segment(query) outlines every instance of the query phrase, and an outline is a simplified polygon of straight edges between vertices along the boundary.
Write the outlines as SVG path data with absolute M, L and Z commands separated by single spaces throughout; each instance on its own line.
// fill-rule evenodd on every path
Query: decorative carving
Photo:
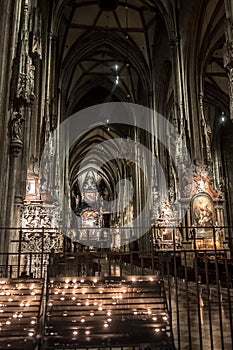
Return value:
M 184 198 L 188 198 L 190 199 L 194 196 L 199 193 L 206 193 L 215 201 L 221 200 L 223 198 L 223 194 L 220 190 L 214 189 L 213 184 L 213 179 L 211 175 L 207 165 L 201 164 L 195 164 L 194 166 L 193 173 L 193 177 L 192 181 L 187 182 L 186 186 L 185 184 Z
M 21 220 L 22 232 L 22 252 L 43 252 L 49 252 L 53 249 L 58 252 L 61 248 L 61 235 L 58 229 L 59 217 L 60 213 L 57 207 L 53 206 L 49 207 L 45 207 L 33 205 L 25 205 L 22 209 L 22 216 Z
M 35 67 L 33 64 L 32 59 L 29 55 L 29 24 L 28 5 L 29 4 L 25 3 L 23 17 L 22 15 L 21 22 L 22 28 L 20 34 L 20 39 L 18 43 L 17 54 L 16 58 L 14 60 L 13 70 L 12 93 L 13 104 L 16 106 L 22 106 L 26 103 L 29 104 L 33 103 L 35 95 L 34 94 L 34 75 Z
M 224 45 L 224 67 L 229 68 L 233 68 L 233 41 L 226 41 L 226 43 Z
M 42 22 L 40 10 L 37 6 L 37 8 L 34 8 L 32 16 L 32 25 L 33 29 L 29 36 L 30 55 L 33 59 L 40 58 L 41 60 L 42 56 L 42 52 L 41 37 L 41 32 Z
M 228 39 L 225 44 L 224 47 L 224 65 L 228 70 L 229 79 L 230 105 L 230 114 L 232 121 L 233 119 L 233 40 L 229 39 Z M 226 33 L 228 33 L 228 31 L 228 29 L 232 31 L 233 29 L 232 25 L 231 25 L 230 21 L 227 21 L 227 29 Z M 231 36 L 229 34 L 227 36 L 227 37 Z

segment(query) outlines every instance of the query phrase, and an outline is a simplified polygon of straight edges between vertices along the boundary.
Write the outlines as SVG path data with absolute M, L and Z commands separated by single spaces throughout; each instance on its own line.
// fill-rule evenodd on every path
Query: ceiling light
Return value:
M 78 331 L 73 331 L 73 335 L 78 335 Z

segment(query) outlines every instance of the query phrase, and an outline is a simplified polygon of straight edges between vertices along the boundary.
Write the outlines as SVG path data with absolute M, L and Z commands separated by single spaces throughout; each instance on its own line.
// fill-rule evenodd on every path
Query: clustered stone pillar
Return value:
M 226 14 L 226 40 L 224 48 L 224 66 L 227 68 L 229 77 L 229 85 L 230 105 L 230 117 L 233 122 L 233 5 L 231 0 L 225 0 Z

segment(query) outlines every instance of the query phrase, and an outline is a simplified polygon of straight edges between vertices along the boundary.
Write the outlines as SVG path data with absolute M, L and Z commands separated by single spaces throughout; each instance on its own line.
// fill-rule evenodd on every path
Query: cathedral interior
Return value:
M 0 349 L 56 350 L 64 349 L 155 350 L 159 349 L 196 350 L 231 350 L 233 346 L 233 134 L 233 4 L 231 0 L 0 0 L 0 144 L 0 195 L 1 201 L 0 224 Z

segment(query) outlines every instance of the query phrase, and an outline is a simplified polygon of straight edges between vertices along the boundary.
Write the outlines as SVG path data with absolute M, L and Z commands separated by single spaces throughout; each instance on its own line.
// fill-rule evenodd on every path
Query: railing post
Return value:
M 20 229 L 19 236 L 19 250 L 18 259 L 17 272 L 17 276 L 18 278 L 20 277 L 20 273 L 21 257 L 22 241 L 22 229 Z

